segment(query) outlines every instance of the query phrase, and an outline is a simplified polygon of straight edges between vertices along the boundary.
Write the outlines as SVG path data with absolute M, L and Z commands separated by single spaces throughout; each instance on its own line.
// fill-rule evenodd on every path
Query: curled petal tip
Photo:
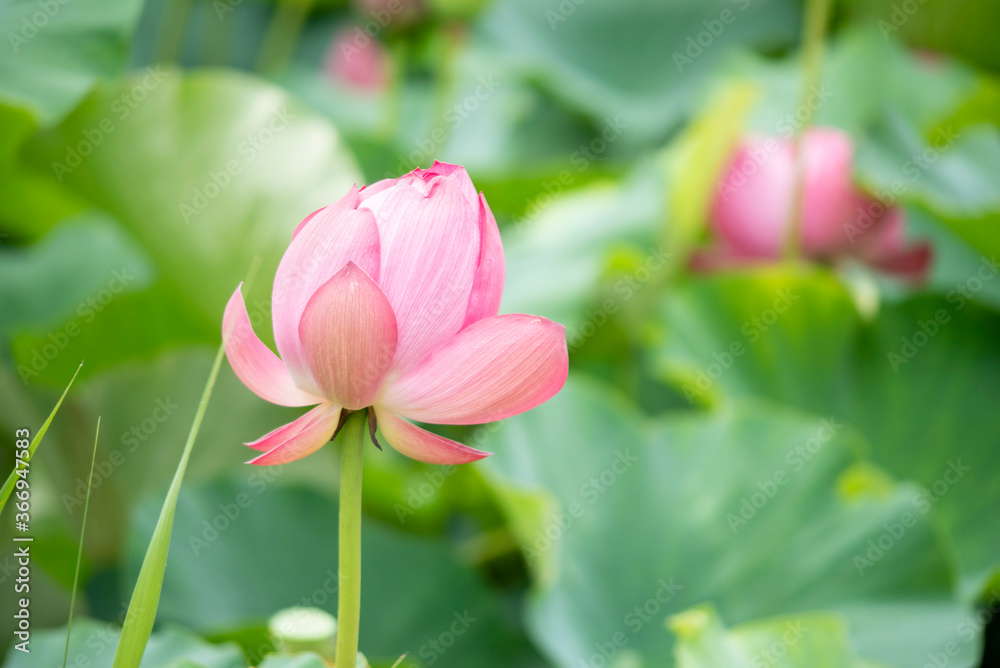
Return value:
M 399 452 L 409 457 L 426 463 L 451 465 L 475 462 L 494 453 L 479 450 L 440 436 L 419 427 L 385 409 L 377 409 L 379 424 L 383 434 L 390 445 Z
M 257 465 L 272 465 L 288 463 L 303 458 L 319 449 L 329 441 L 339 421 L 342 411 L 340 407 L 330 404 L 321 404 L 294 421 L 275 430 L 249 446 L 265 452 L 245 463 Z

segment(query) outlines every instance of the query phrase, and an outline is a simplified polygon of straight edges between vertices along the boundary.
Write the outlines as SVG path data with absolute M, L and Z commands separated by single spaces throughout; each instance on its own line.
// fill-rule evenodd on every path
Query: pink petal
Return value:
M 323 207 L 313 212 L 304 218 L 296 228 L 293 233 L 293 238 L 298 235 L 301 230 L 308 225 L 309 222 L 318 214 L 328 209 L 330 207 Z
M 540 317 L 518 314 L 510 314 L 482 320 L 465 329 L 434 353 L 424 362 L 388 387 L 379 400 L 380 404 L 403 416 L 420 421 L 445 424 L 472 424 L 500 420 L 533 408 L 553 396 L 565 383 L 568 367 L 568 355 L 564 326 Z
M 713 273 L 719 271 L 732 271 L 760 265 L 763 259 L 758 257 L 745 257 L 725 244 L 718 244 L 695 250 L 689 258 L 689 266 L 694 273 Z
M 399 337 L 394 369 L 400 373 L 418 364 L 433 350 L 458 332 L 464 323 L 480 253 L 479 215 L 466 200 L 459 187 L 446 177 L 436 176 L 428 183 L 419 178 L 401 179 L 399 184 L 363 201 L 362 206 L 377 206 L 376 216 L 381 237 L 381 271 L 378 282 L 395 311 Z
M 852 222 L 854 185 L 852 169 L 853 159 L 853 144 L 849 135 L 837 129 L 820 127 L 809 130 L 804 137 L 805 164 L 805 209 L 803 223 L 803 246 L 807 253 L 814 255 L 828 255 L 846 246 L 847 240 L 844 227 Z
M 341 407 L 332 404 L 324 403 L 314 408 L 296 420 L 271 432 L 257 441 L 246 444 L 265 453 L 247 462 L 258 465 L 271 465 L 287 463 L 304 457 L 314 452 L 330 441 L 340 419 Z
M 416 170 L 422 177 L 429 181 L 435 176 L 443 176 L 448 178 L 459 187 L 469 203 L 474 209 L 478 209 L 480 205 L 478 192 L 464 166 L 436 161 L 429 170 Z
M 933 256 L 932 246 L 926 242 L 921 242 L 909 248 L 900 250 L 891 254 L 886 254 L 869 261 L 872 266 L 882 271 L 895 276 L 899 279 L 913 283 L 921 283 L 925 281 L 929 272 Z
M 499 312 L 505 277 L 505 268 L 504 255 L 500 233 L 496 221 L 484 197 L 480 194 L 478 198 L 481 245 L 479 260 L 463 328 L 483 319 L 496 316 Z
M 360 200 L 358 190 L 353 190 L 337 203 L 318 212 L 302 225 L 283 256 L 275 276 L 272 305 L 276 346 L 287 367 L 300 385 L 307 386 L 312 383 L 304 351 L 298 338 L 298 327 L 306 304 L 314 292 L 350 261 L 354 262 L 372 277 L 377 279 L 379 268 L 379 233 L 373 215 L 368 210 L 355 208 Z
M 794 172 L 794 154 L 790 143 L 773 138 L 753 137 L 740 146 L 720 183 L 710 214 L 710 222 L 716 234 L 741 255 L 776 259 L 780 254 L 791 193 L 791 184 Z
M 359 191 L 360 198 L 365 207 L 371 210 L 377 215 L 378 209 L 381 203 L 388 194 L 386 191 L 390 190 L 399 183 L 406 176 L 398 178 L 387 178 L 368 185 L 362 186 Z
M 250 321 L 239 286 L 226 305 L 223 321 L 223 333 L 226 355 L 236 375 L 249 389 L 262 398 L 272 403 L 285 406 L 303 406 L 321 403 L 322 399 L 298 388 L 285 365 L 257 336 Z
M 360 26 L 343 29 L 336 35 L 329 48 L 325 60 L 324 70 L 336 81 L 364 92 L 377 92 L 385 88 L 390 75 L 390 61 L 387 53 L 381 42 L 364 34 Z
M 863 193 L 857 193 L 856 197 L 855 218 L 851 230 L 851 240 L 854 252 L 861 257 L 868 258 L 896 254 L 905 246 L 905 220 L 902 208 L 895 206 L 887 207 L 878 200 Z
M 469 447 L 457 442 L 437 435 L 416 426 L 385 409 L 376 408 L 376 415 L 379 427 L 388 443 L 399 452 L 418 461 L 434 464 L 461 464 L 479 460 L 492 454 Z
M 397 342 L 397 326 L 392 308 L 379 286 L 353 262 L 349 262 L 345 267 L 317 290 L 307 304 L 299 326 L 299 337 L 304 348 L 312 375 L 324 394 L 346 408 L 355 411 L 373 404 L 379 393 L 383 379 L 394 358 Z
M 721 182 L 717 196 L 713 203 L 710 219 L 714 230 L 742 255 L 747 257 L 778 258 L 783 250 L 793 196 L 796 172 L 795 151 L 793 141 L 774 137 L 751 137 L 739 148 Z M 852 172 L 853 146 L 847 134 L 833 128 L 814 128 L 804 136 L 805 168 L 803 233 L 803 248 L 809 256 L 826 256 L 845 244 L 844 225 L 850 222 L 853 189 Z
M 271 450 L 287 441 L 301 432 L 304 426 L 319 418 L 328 410 L 338 410 L 337 406 L 328 402 L 324 402 L 310 411 L 304 414 L 292 422 L 281 426 L 271 431 L 254 441 L 243 443 L 248 447 L 264 452 Z

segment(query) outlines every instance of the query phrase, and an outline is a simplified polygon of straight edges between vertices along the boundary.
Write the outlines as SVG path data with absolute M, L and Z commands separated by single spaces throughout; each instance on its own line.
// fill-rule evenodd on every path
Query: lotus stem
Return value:
M 338 628 L 336 645 L 335 664 L 338 668 L 345 667 L 354 668 L 357 661 L 360 615 L 361 579 L 361 521 L 363 450 L 366 437 L 366 412 L 360 411 L 348 416 L 340 434 L 342 454 L 341 469 L 339 535 L 339 569 Z

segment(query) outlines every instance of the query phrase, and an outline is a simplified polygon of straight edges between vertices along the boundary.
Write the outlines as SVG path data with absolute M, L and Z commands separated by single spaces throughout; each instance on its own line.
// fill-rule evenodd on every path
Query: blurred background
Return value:
M 460 468 L 422 465 L 387 450 L 366 453 L 362 649 L 378 668 L 409 652 L 402 666 L 568 668 L 779 666 L 997 666 L 1000 598 L 1000 179 L 1000 2 L 982 0 L 640 0 L 2 0 L 0 62 L 0 420 L 3 470 L 13 469 L 15 428 L 38 429 L 82 360 L 83 367 L 31 466 L 33 656 L 11 650 L 13 619 L 4 614 L 0 642 L 8 666 L 57 666 L 61 659 L 96 420 L 102 417 L 69 666 L 110 666 L 124 611 L 217 347 L 223 306 L 256 257 L 262 262 L 247 304 L 257 333 L 271 346 L 270 279 L 298 221 L 349 189 L 442 161 L 464 164 L 500 221 L 508 264 L 503 312 L 537 313 L 566 324 L 572 373 L 565 389 L 545 406 L 500 424 L 440 431 L 497 455 Z M 336 611 L 337 454 L 332 446 L 292 465 L 251 469 L 243 443 L 298 416 L 250 394 L 224 366 L 181 491 L 155 633 L 143 667 L 283 665 L 266 633 L 269 616 L 296 604 Z M 6 510 L 0 531 L 0 601 L 14 606 L 13 512 Z

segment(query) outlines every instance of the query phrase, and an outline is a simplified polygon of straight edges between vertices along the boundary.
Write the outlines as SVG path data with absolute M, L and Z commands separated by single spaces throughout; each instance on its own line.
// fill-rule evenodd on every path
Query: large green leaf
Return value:
M 850 648 L 845 620 L 836 615 L 818 613 L 772 618 L 745 623 L 733 629 L 726 629 L 714 608 L 705 604 L 680 613 L 669 620 L 669 627 L 680 637 L 675 652 L 679 668 L 732 668 L 736 666 L 791 668 L 806 666 L 813 668 L 875 668 L 875 665 L 856 658 Z
M 112 86 L 102 87 L 60 126 L 39 136 L 27 146 L 24 157 L 41 170 L 50 170 L 69 187 L 117 217 L 153 261 L 163 278 L 187 300 L 187 305 L 203 321 L 217 327 L 223 306 L 256 257 L 261 257 L 260 279 L 248 299 L 270 303 L 270 279 L 297 223 L 308 213 L 341 197 L 358 178 L 354 164 L 332 125 L 306 111 L 281 90 L 246 76 L 217 70 L 186 74 L 175 70 L 161 69 L 136 74 Z
M 83 379 L 127 358 L 148 356 L 169 344 L 218 340 L 217 328 L 210 328 L 193 319 L 177 303 L 177 297 L 163 281 L 157 282 L 151 261 L 112 218 L 98 212 L 90 212 L 66 220 L 35 246 L 0 252 L 0 309 L 5 315 L 0 336 L 10 338 L 17 376 L 24 385 L 39 383 L 59 385 L 83 358 L 89 362 L 80 374 Z
M 877 27 L 881 35 L 905 40 L 914 47 L 933 52 L 941 51 L 955 55 L 996 71 L 1000 69 L 1000 59 L 995 48 L 994 34 L 990 27 L 1000 22 L 1000 7 L 994 2 L 935 0 L 922 0 L 917 3 L 902 3 L 891 0 L 849 0 L 843 3 L 847 15 L 856 22 Z
M 130 39 L 143 4 L 140 0 L 106 0 L 87 2 L 12 0 L 0 7 L 0 31 L 4 36 L 4 46 L 0 50 L 0 103 L 29 110 L 39 125 L 46 126 L 58 121 L 78 103 L 99 79 L 115 77 L 123 68 L 127 59 Z
M 9 336 L 13 330 L 29 327 L 49 329 L 65 325 L 68 318 L 81 318 L 95 311 L 96 304 L 88 304 L 87 300 L 103 289 L 113 290 L 113 295 L 126 294 L 148 287 L 151 281 L 152 268 L 147 257 L 135 245 L 114 221 L 98 212 L 90 212 L 65 221 L 55 232 L 36 245 L 28 248 L 0 248 L 0 311 L 4 315 L 0 335 Z M 106 304 L 102 293 L 99 306 L 103 308 Z
M 81 377 L 97 375 L 111 367 L 130 360 L 150 360 L 163 349 L 188 344 L 218 341 L 219 331 L 184 308 L 178 298 L 177 291 L 162 280 L 145 291 L 115 293 L 108 301 L 109 291 L 103 287 L 93 292 L 76 304 L 76 308 L 67 319 L 51 327 L 33 327 L 15 336 L 11 346 L 18 376 L 23 384 L 55 384 L 71 370 L 74 360 L 85 359 L 88 363 Z
M 966 278 L 946 296 L 918 298 L 884 307 L 873 323 L 863 322 L 844 288 L 826 272 L 795 274 L 778 269 L 724 276 L 693 282 L 674 296 L 666 307 L 666 338 L 657 359 L 658 368 L 696 402 L 727 403 L 744 396 L 760 396 L 821 414 L 831 414 L 860 430 L 871 444 L 874 460 L 899 477 L 915 480 L 925 487 L 909 501 L 917 509 L 932 508 L 953 543 L 964 596 L 976 595 L 1000 563 L 1000 519 L 993 510 L 1000 501 L 1000 460 L 995 447 L 1000 428 L 995 407 L 1000 391 L 1000 317 L 968 299 L 998 274 L 982 259 L 967 269 Z
M 918 665 L 927 653 L 954 637 L 963 609 L 953 601 L 951 575 L 928 517 L 913 510 L 915 486 L 884 481 L 855 457 L 865 446 L 849 429 L 832 417 L 812 417 L 759 404 L 744 405 L 710 415 L 675 415 L 649 424 L 620 406 L 607 389 L 572 380 L 557 397 L 534 411 L 508 421 L 488 445 L 500 453 L 489 460 L 501 487 L 550 490 L 560 508 L 521 530 L 518 538 L 530 564 L 539 565 L 545 575 L 529 612 L 533 636 L 559 666 L 578 667 L 603 653 L 634 652 L 640 665 L 672 665 L 672 640 L 661 624 L 666 616 L 705 601 L 714 601 L 728 620 L 739 622 L 770 615 L 829 609 L 847 617 L 852 644 L 860 655 L 901 667 Z M 969 666 L 977 646 L 974 635 L 955 664 Z
M 537 3 L 530 0 L 502 0 L 493 3 L 479 21 L 480 40 L 501 59 L 509 60 L 526 76 L 539 79 L 554 94 L 603 123 L 606 116 L 619 116 L 631 125 L 622 142 L 634 146 L 663 137 L 692 107 L 705 77 L 734 46 L 771 47 L 793 44 L 798 33 L 798 8 L 795 3 L 778 0 L 755 2 L 733 2 L 729 0 L 680 0 L 673 2 L 648 2 L 633 0 L 612 3 L 594 2 Z
M 297 605 L 320 607 L 336 615 L 337 505 L 330 497 L 301 487 L 268 485 L 259 477 L 267 468 L 240 475 L 235 481 L 194 488 L 182 494 L 177 510 L 170 570 L 165 578 L 160 608 L 161 620 L 182 620 L 200 630 L 222 629 L 265 619 L 280 609 Z M 364 528 L 361 648 L 369 658 L 394 660 L 408 650 L 415 661 L 442 666 L 544 666 L 526 641 L 501 596 L 490 592 L 474 572 L 461 565 L 442 541 L 412 537 L 368 521 Z M 135 545 L 141 545 L 153 522 L 155 508 L 146 505 L 137 517 Z M 133 573 L 140 553 L 131 552 L 130 566 Z

